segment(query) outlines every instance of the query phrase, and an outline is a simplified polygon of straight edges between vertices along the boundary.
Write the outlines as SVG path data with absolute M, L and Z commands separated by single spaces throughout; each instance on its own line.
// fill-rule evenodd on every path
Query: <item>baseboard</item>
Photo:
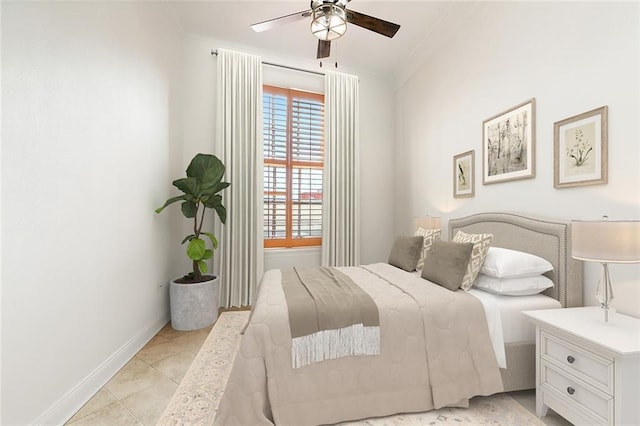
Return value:
M 134 336 L 124 345 L 84 379 L 62 397 L 30 424 L 39 425 L 61 425 L 66 422 L 88 401 L 125 365 L 129 362 L 140 349 L 163 328 L 170 318 L 167 311 L 162 317 L 147 326 Z

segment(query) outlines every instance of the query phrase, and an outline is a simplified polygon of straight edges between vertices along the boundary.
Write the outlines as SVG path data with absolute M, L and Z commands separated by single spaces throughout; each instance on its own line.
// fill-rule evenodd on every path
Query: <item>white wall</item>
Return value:
M 400 82 L 397 98 L 395 229 L 397 233 L 410 231 L 411 216 L 428 214 L 446 219 L 484 211 L 515 211 L 571 219 L 599 219 L 604 213 L 612 219 L 640 219 L 640 198 L 639 65 L 639 4 L 635 2 L 486 2 L 475 5 L 476 9 L 440 49 L 407 80 Z M 602 106 L 609 106 L 609 183 L 605 185 L 559 189 L 553 187 L 553 122 Z M 482 121 L 532 97 L 536 97 L 536 178 L 482 186 Z M 640 316 L 640 269 L 635 265 L 613 265 L 612 273 L 617 295 L 614 304 L 622 311 Z M 475 198 L 453 199 L 452 156 L 472 149 L 476 151 Z M 599 265 L 589 264 L 585 266 L 584 293 L 586 304 L 596 304 L 593 294 L 601 269 Z M 442 25 L 454 24 L 446 21 Z
M 394 94 L 391 78 L 373 75 L 361 70 L 339 68 L 339 71 L 359 75 L 360 81 L 361 129 L 360 133 L 361 153 L 361 219 L 362 223 L 361 246 L 361 262 L 366 263 L 386 261 L 393 239 L 393 212 L 391 197 L 394 179 L 393 169 L 394 115 Z M 235 46 L 231 42 L 193 37 L 186 37 L 184 46 L 183 63 L 185 78 L 183 136 L 183 156 L 186 161 L 197 152 L 212 152 L 215 135 L 215 91 L 216 57 L 210 54 L 211 50 L 221 47 L 260 55 L 264 61 L 312 70 L 322 71 L 316 63 L 293 58 L 274 57 L 264 52 L 253 52 L 244 46 Z M 263 66 L 263 83 L 317 92 L 324 92 L 324 78 L 320 76 L 269 66 Z M 271 268 L 289 265 L 298 261 L 306 265 L 320 262 L 320 251 L 306 250 L 299 252 L 300 257 L 290 255 L 293 248 L 286 253 L 281 250 L 265 250 L 265 268 Z
M 167 291 L 158 286 L 189 268 L 178 243 L 188 227 L 176 208 L 156 216 L 152 210 L 174 193 L 169 183 L 181 175 L 195 152 L 211 152 L 215 133 L 215 60 L 210 49 L 224 47 L 261 54 L 265 60 L 317 70 L 317 62 L 253 52 L 229 42 L 182 37 L 165 5 L 157 3 L 2 2 L 2 17 L 2 418 L 2 424 L 57 423 L 78 408 L 82 399 L 98 389 L 167 319 Z M 429 213 L 447 218 L 488 210 L 520 211 L 567 218 L 590 219 L 607 213 L 612 219 L 640 218 L 639 82 L 638 3 L 534 3 L 494 2 L 478 4 L 446 42 L 395 91 L 389 79 L 363 70 L 338 69 L 361 77 L 361 151 L 362 263 L 386 260 L 394 235 L 409 232 L 412 217 Z M 553 186 L 553 122 L 602 105 L 609 105 L 609 185 L 554 190 Z M 481 126 L 484 119 L 534 96 L 537 101 L 537 178 L 485 186 L 481 185 Z M 452 198 L 452 156 L 470 149 L 476 149 L 476 196 L 470 200 Z M 638 269 L 633 266 L 612 267 L 619 308 L 632 312 L 640 311 Z M 312 90 L 322 87 L 321 78 L 265 66 L 265 82 Z M 591 304 L 599 265 L 587 265 L 585 278 L 586 300 Z
M 171 159 L 177 128 L 180 34 L 166 7 L 140 2 L 2 2 L 2 10 L 2 336 L 2 424 L 61 424 L 168 321 L 168 287 L 158 287 L 176 274 L 169 259 L 176 241 L 170 241 L 171 214 L 155 215 L 154 210 L 170 195 Z

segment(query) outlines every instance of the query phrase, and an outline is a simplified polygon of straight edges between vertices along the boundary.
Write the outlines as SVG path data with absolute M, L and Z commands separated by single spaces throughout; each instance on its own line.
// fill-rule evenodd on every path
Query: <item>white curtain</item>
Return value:
M 359 85 L 357 76 L 328 71 L 325 75 L 325 156 L 323 182 L 323 219 L 322 266 L 350 266 L 360 264 L 359 186 Z
M 223 202 L 227 210 L 226 225 L 221 225 L 216 220 L 217 234 L 220 238 L 220 247 L 214 254 L 215 266 L 220 275 L 220 305 L 226 307 L 251 305 L 256 287 L 263 274 L 263 157 L 262 134 L 262 63 L 259 57 L 222 49 L 218 49 L 217 62 L 216 150 L 226 167 L 225 180 L 232 184 L 223 194 Z

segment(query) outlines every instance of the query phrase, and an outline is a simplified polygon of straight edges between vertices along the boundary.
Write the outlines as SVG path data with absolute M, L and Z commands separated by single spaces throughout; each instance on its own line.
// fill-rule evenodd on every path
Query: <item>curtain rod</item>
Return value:
M 326 75 L 323 72 L 308 70 L 300 68 L 284 65 L 268 62 L 263 62 L 265 61 L 261 62 L 265 65 L 283 68 L 286 69 L 302 72 L 318 75 L 322 76 Z M 218 54 L 217 50 L 211 50 L 211 55 L 213 55 L 217 56 Z

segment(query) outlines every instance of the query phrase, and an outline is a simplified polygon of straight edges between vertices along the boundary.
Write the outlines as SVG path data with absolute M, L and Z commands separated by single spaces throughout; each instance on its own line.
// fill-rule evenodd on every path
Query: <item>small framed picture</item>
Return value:
M 606 184 L 608 179 L 607 153 L 608 149 L 608 107 L 604 106 L 554 123 L 554 188 L 560 188 L 601 184 Z
M 535 177 L 535 99 L 533 98 L 483 121 L 483 184 L 487 184 Z
M 474 170 L 475 154 L 474 149 L 466 152 L 453 156 L 453 178 L 454 188 L 453 195 L 455 198 L 468 197 L 474 197 L 474 184 L 475 174 Z

